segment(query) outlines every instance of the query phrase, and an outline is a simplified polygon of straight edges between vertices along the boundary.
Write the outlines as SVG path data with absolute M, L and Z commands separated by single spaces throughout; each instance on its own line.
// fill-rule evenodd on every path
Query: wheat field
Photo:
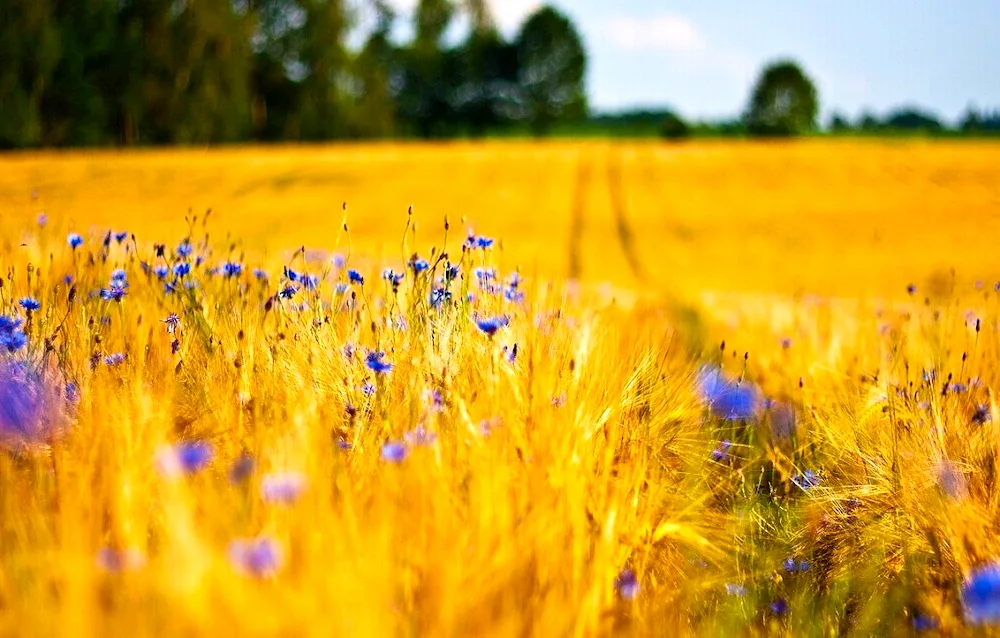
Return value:
M 926 630 L 962 635 L 1000 621 L 997 363 L 1000 359 L 1000 170 L 997 144 L 815 140 L 789 143 L 504 142 L 16 154 L 0 160 L 0 635 L 563 636 L 638 635 L 905 635 Z

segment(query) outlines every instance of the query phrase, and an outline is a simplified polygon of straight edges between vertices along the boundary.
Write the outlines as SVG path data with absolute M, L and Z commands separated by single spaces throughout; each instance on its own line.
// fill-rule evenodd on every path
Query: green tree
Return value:
M 747 130 L 753 136 L 793 136 L 811 131 L 815 126 L 819 105 L 817 91 L 812 81 L 794 61 L 784 60 L 767 65 L 754 86 L 744 118 Z
M 828 126 L 829 133 L 842 133 L 850 131 L 851 127 L 850 123 L 845 116 L 838 112 L 834 112 L 831 116 Z
M 115 141 L 112 120 L 117 92 L 109 72 L 116 62 L 118 37 L 117 28 L 118 3 L 114 0 L 95 0 L 85 3 L 72 0 L 53 0 L 53 16 L 59 39 L 60 55 L 41 103 L 41 115 L 44 122 L 42 141 L 45 146 L 92 145 L 106 144 Z
M 415 37 L 402 55 L 402 82 L 397 96 L 399 112 L 408 127 L 422 137 L 434 137 L 447 135 L 454 131 L 455 119 L 452 103 L 458 75 L 456 54 L 444 46 L 444 35 L 455 16 L 455 7 L 450 0 L 420 0 L 415 13 Z
M 357 93 L 357 88 L 351 84 L 350 59 L 343 42 L 350 24 L 344 0 L 299 0 L 305 11 L 305 20 L 300 31 L 300 46 L 298 56 L 303 76 L 299 98 L 299 109 L 302 119 L 302 136 L 307 139 L 318 140 L 331 139 L 345 136 L 349 129 L 347 95 L 351 92 Z
M 395 101 L 391 86 L 399 74 L 398 53 L 390 39 L 395 16 L 390 6 L 383 0 L 374 0 L 371 5 L 377 21 L 354 62 L 354 74 L 360 90 L 355 96 L 354 106 L 356 117 L 352 118 L 354 125 L 354 134 L 361 137 L 388 137 L 396 133 L 397 129 Z
M 59 30 L 54 18 L 52 3 L 47 0 L 8 0 L 0 4 L 0 148 L 35 146 L 42 142 L 45 125 L 41 107 L 44 96 L 51 87 L 53 75 L 61 56 Z
M 663 117 L 660 124 L 659 133 L 662 138 L 670 140 L 681 140 L 690 137 L 691 133 L 689 125 L 677 114 L 673 112 L 668 112 Z
M 586 100 L 584 82 L 587 58 L 580 36 L 569 18 L 547 5 L 531 15 L 522 26 L 516 41 L 516 48 L 519 66 L 522 115 L 536 135 L 546 135 L 557 122 L 582 118 L 586 113 Z
M 173 142 L 188 143 L 230 142 L 245 138 L 250 126 L 249 72 L 250 64 L 249 36 L 251 23 L 245 12 L 237 12 L 231 0 L 199 0 L 188 2 L 173 22 L 173 65 L 175 76 L 169 102 L 169 136 Z

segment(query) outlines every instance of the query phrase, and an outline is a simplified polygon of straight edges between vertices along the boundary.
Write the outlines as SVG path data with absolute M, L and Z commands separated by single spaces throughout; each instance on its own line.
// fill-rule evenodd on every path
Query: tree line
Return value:
M 901 108 L 881 118 L 869 113 L 853 122 L 835 113 L 824 128 L 818 121 L 819 95 L 815 84 L 794 60 L 778 60 L 762 68 L 742 114 L 728 121 L 688 122 L 670 110 L 589 116 L 584 81 L 588 60 L 580 35 L 569 17 L 546 5 L 527 18 L 513 37 L 505 38 L 496 27 L 485 0 L 419 0 L 406 25 L 385 0 L 0 0 L 0 148 L 165 144 L 208 144 L 250 141 L 314 141 L 338 139 L 544 134 L 655 135 L 675 139 L 697 136 L 787 137 L 823 131 L 836 134 L 1000 135 L 1000 113 L 970 109 L 956 129 L 918 108 Z M 396 41 L 401 24 L 412 34 L 404 44 Z
M 400 46 L 392 36 L 400 18 L 384 0 L 369 0 L 360 7 L 345 0 L 1 0 L 0 5 L 0 147 L 226 143 L 243 141 L 351 139 L 376 137 L 477 135 L 506 127 L 518 127 L 543 135 L 560 122 L 582 118 L 587 110 L 584 84 L 587 56 L 574 23 L 552 7 L 544 7 L 527 18 L 513 39 L 505 39 L 495 26 L 485 0 L 420 0 L 411 18 L 411 40 Z M 472 24 L 462 42 L 449 42 L 449 30 L 460 19 Z M 359 7 L 371 20 L 359 43 L 349 41 L 358 33 Z

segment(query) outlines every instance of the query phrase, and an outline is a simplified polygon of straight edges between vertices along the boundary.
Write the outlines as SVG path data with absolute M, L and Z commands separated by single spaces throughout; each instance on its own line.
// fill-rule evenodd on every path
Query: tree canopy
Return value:
M 815 126 L 819 108 L 818 94 L 814 84 L 797 63 L 789 60 L 781 60 L 768 65 L 764 68 L 753 89 L 745 115 L 746 130 L 752 135 L 765 136 L 789 136 L 810 132 Z

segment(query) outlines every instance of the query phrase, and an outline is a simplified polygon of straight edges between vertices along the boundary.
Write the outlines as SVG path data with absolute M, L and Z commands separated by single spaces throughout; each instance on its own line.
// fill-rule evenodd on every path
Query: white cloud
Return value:
M 697 53 L 705 50 L 705 43 L 695 24 L 684 17 L 671 14 L 662 13 L 647 18 L 633 17 L 621 17 L 611 20 L 608 26 L 611 39 L 620 48 L 633 51 L 666 51 L 682 53 Z

